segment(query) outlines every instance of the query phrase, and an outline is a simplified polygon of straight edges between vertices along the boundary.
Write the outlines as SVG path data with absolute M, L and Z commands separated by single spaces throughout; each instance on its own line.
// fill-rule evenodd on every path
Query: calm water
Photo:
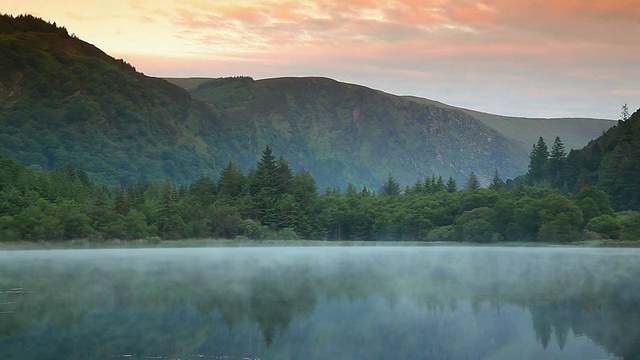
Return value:
M 640 359 L 640 251 L 633 249 L 568 249 L 468 247 L 339 247 L 271 248 L 246 248 L 9 251 L 0 252 L 0 359 L 473 359 Z

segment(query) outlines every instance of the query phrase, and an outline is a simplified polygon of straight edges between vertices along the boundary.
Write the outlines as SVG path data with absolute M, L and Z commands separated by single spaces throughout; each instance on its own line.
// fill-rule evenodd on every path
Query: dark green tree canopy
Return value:
M 480 183 L 478 178 L 476 174 L 472 171 L 470 174 L 466 184 L 465 185 L 465 190 L 471 192 L 476 191 L 480 189 Z
M 545 180 L 547 172 L 547 166 L 549 155 L 548 148 L 542 136 L 540 136 L 536 144 L 534 144 L 529 156 L 530 162 L 528 167 L 528 171 L 527 176 L 530 184 L 541 182 Z
M 384 181 L 380 190 L 380 195 L 385 196 L 395 196 L 400 195 L 401 189 L 399 183 L 395 180 L 391 174 L 389 174 L 387 179 Z

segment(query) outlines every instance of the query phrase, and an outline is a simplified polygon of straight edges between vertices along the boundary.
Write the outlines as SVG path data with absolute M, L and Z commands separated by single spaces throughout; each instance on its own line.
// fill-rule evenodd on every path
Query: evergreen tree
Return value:
M 254 212 L 256 219 L 266 226 L 275 227 L 277 222 L 277 215 L 275 212 L 275 205 L 278 201 L 278 194 L 280 186 L 277 174 L 278 170 L 278 165 L 271 149 L 268 144 L 263 151 L 263 155 L 257 165 L 257 169 L 252 174 L 250 181 L 250 192 L 253 199 Z
M 293 172 L 291 167 L 281 154 L 276 164 L 276 170 L 275 177 L 278 184 L 278 195 L 282 195 L 291 193 L 291 185 L 294 179 Z
M 439 176 L 437 180 L 436 179 L 435 188 L 436 192 L 442 192 L 446 191 L 446 185 L 442 177 L 443 176 Z
M 214 203 L 217 198 L 217 187 L 215 182 L 209 176 L 204 176 L 197 179 L 194 183 L 189 186 L 188 190 L 188 194 L 203 206 L 208 206 Z
M 413 186 L 408 186 L 406 190 L 405 189 L 405 194 L 409 194 L 414 195 L 421 194 L 423 191 L 423 185 L 421 180 L 419 178 L 414 184 Z
M 527 176 L 530 184 L 544 181 L 546 177 L 547 166 L 549 155 L 548 148 L 542 136 L 540 136 L 536 144 L 534 144 L 531 152 L 529 156 L 530 160 Z
M 253 174 L 251 184 L 251 193 L 255 195 L 261 192 L 266 193 L 271 196 L 275 196 L 279 189 L 279 180 L 277 175 L 278 169 L 278 165 L 272 150 L 269 145 L 266 145 L 261 158 L 257 165 L 257 168 Z
M 468 191 L 476 191 L 480 189 L 480 185 L 479 180 L 475 172 L 471 171 L 467 182 L 465 185 L 465 190 Z
M 237 199 L 241 195 L 245 185 L 245 176 L 231 160 L 227 165 L 221 172 L 217 182 L 217 189 L 220 195 L 220 196 L 227 197 L 231 199 Z
M 556 187 L 560 187 L 562 185 L 561 172 L 564 167 L 566 160 L 566 153 L 564 147 L 564 145 L 559 137 L 556 137 L 549 156 L 548 161 L 547 168 L 548 178 L 550 181 L 552 186 Z
M 504 189 L 506 185 L 505 183 L 500 176 L 498 171 L 499 170 L 495 169 L 494 175 L 489 186 L 489 188 L 496 190 L 500 190 Z
M 380 195 L 383 196 L 395 196 L 400 195 L 401 190 L 399 185 L 395 180 L 391 174 L 392 173 L 389 173 L 388 178 L 384 181 L 380 190 Z
M 618 120 L 623 122 L 628 120 L 630 116 L 628 106 L 626 102 L 622 107 L 621 112 L 621 114 Z
M 447 192 L 449 193 L 453 193 L 457 191 L 457 184 L 456 180 L 452 177 L 449 177 L 446 187 Z
M 125 215 L 131 210 L 131 206 L 129 198 L 127 195 L 125 190 L 120 187 L 117 187 L 114 202 L 114 208 L 115 212 L 121 215 Z

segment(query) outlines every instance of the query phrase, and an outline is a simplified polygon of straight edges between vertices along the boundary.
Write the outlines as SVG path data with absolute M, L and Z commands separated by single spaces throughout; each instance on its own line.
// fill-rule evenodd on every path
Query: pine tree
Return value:
M 225 196 L 231 199 L 237 199 L 241 194 L 244 188 L 245 182 L 245 177 L 244 175 L 233 162 L 230 161 L 227 165 L 221 172 L 217 182 L 217 190 L 221 196 Z
M 268 144 L 263 151 L 263 155 L 257 165 L 257 169 L 251 174 L 250 185 L 250 192 L 253 199 L 253 203 L 254 207 L 253 211 L 256 216 L 256 220 L 260 221 L 263 225 L 275 228 L 278 221 L 274 207 L 278 200 L 278 194 L 280 186 L 277 174 L 278 170 L 278 165 L 271 149 Z
M 630 117 L 629 111 L 627 103 L 625 103 L 622 107 L 620 116 L 619 121 L 623 122 L 628 120 Z
M 436 192 L 442 192 L 446 191 L 446 185 L 442 177 L 443 176 L 439 176 L 435 184 L 435 188 Z
M 389 173 L 388 178 L 384 181 L 380 190 L 380 195 L 383 196 L 395 196 L 400 195 L 401 190 L 399 185 L 395 180 L 391 174 L 392 173 Z
M 449 193 L 453 193 L 457 191 L 457 184 L 456 180 L 452 177 L 449 177 L 446 187 L 447 192 Z
M 291 185 L 293 181 L 294 177 L 291 167 L 281 154 L 276 164 L 276 170 L 275 177 L 278 184 L 278 195 L 280 196 L 291 193 Z
M 475 172 L 471 171 L 467 182 L 465 186 L 465 190 L 468 191 L 476 191 L 480 189 L 480 185 L 479 180 Z
M 556 137 L 550 153 L 547 165 L 548 178 L 550 181 L 552 186 L 557 187 L 561 187 L 562 185 L 561 172 L 564 167 L 566 160 L 566 153 L 564 147 L 564 145 L 559 137 Z
M 257 165 L 257 168 L 253 174 L 251 189 L 252 194 L 256 194 L 260 192 L 265 192 L 274 195 L 278 191 L 279 185 L 278 180 L 276 175 L 278 167 L 275 157 L 272 150 L 269 145 L 266 145 L 261 158 Z
M 530 184 L 544 181 L 546 178 L 547 166 L 549 155 L 548 148 L 542 136 L 540 136 L 536 144 L 534 144 L 531 152 L 529 156 L 530 160 L 527 176 Z
M 499 170 L 495 169 L 494 175 L 489 186 L 489 188 L 496 190 L 501 190 L 505 188 L 505 183 L 500 176 L 498 171 Z

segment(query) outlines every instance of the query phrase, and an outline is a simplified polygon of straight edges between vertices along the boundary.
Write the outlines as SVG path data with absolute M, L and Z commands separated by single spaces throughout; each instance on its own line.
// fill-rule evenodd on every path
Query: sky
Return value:
M 322 76 L 369 87 L 398 95 L 415 95 L 457 106 L 501 115 L 535 117 L 584 117 L 618 119 L 626 102 L 632 113 L 640 104 L 640 0 L 403 0 L 399 1 L 367 0 L 320 1 L 258 0 L 223 1 L 219 0 L 108 0 L 0 0 L 0 12 L 13 15 L 31 14 L 65 27 L 72 33 L 117 58 L 122 58 L 147 75 L 161 77 L 205 77 L 250 76 L 256 79 L 291 76 Z

